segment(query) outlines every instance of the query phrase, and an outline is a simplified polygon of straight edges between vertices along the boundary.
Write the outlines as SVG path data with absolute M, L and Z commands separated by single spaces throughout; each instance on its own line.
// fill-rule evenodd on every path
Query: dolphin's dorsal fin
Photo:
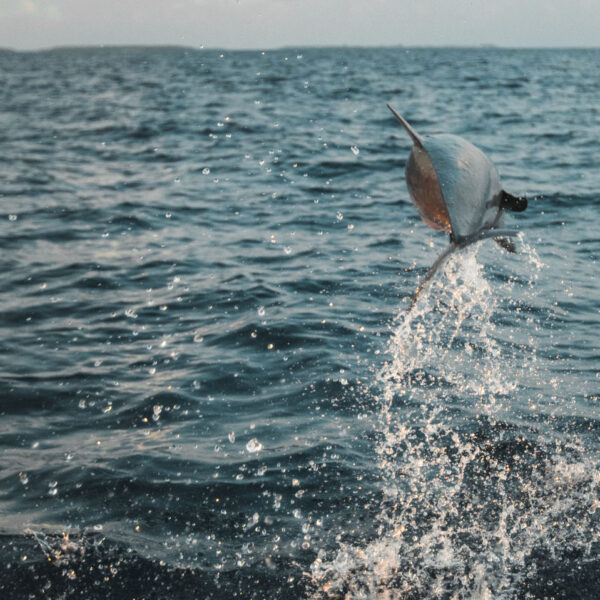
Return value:
M 421 138 L 405 119 L 398 113 L 388 104 L 385 104 L 388 108 L 402 125 L 410 136 L 415 144 L 422 148 L 423 146 Z

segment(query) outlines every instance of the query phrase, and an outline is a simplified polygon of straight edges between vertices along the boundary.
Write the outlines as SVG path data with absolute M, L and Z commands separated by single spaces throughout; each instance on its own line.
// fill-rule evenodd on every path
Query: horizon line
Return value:
M 35 48 L 25 48 L 21 49 L 9 47 L 0 47 L 0 52 L 24 53 L 47 52 L 74 49 L 88 50 L 99 49 L 145 49 L 154 48 L 191 50 L 196 51 L 247 52 L 259 52 L 293 50 L 331 49 L 465 49 L 529 50 L 595 50 L 600 49 L 600 45 L 578 45 L 534 46 L 502 45 L 491 43 L 484 43 L 471 45 L 465 44 L 431 44 L 405 45 L 400 43 L 394 44 L 326 44 L 290 45 L 266 47 L 259 46 L 234 48 L 223 46 L 196 46 L 184 44 L 166 43 L 113 43 L 105 44 L 100 43 L 96 44 L 68 44 Z

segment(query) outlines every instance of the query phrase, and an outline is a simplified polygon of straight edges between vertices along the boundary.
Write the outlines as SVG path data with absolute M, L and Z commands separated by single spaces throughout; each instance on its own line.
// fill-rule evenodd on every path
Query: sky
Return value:
M 0 47 L 29 50 L 68 45 L 112 45 L 116 44 L 181 45 L 196 47 L 238 49 L 261 49 L 289 46 L 359 45 L 363 46 L 408 45 L 442 46 L 447 45 L 474 46 L 485 44 L 515 47 L 600 46 L 600 0 L 0 0 Z

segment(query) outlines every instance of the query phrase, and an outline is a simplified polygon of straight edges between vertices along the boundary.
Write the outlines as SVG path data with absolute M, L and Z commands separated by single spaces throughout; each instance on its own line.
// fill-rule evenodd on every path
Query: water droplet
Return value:
M 203 168 L 202 173 L 203 175 L 207 175 L 210 174 L 210 169 L 208 167 L 204 167 L 206 168 Z
M 263 445 L 256 438 L 252 438 L 246 445 L 246 450 L 250 453 L 255 453 L 259 452 L 263 449 Z
M 358 147 L 355 145 L 350 147 L 354 155 L 358 155 L 360 151 Z
M 246 525 L 247 528 L 251 528 L 255 526 L 258 523 L 259 519 L 259 515 L 258 513 L 254 513 L 250 519 L 248 521 Z

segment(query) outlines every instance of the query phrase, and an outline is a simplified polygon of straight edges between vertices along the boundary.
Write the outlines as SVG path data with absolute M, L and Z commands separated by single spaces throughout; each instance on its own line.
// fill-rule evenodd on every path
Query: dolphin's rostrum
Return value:
M 502 229 L 503 219 L 503 210 L 522 211 L 527 208 L 527 199 L 513 196 L 503 190 L 497 170 L 489 158 L 478 148 L 461 137 L 449 134 L 421 136 L 388 104 L 389 108 L 413 140 L 413 147 L 406 165 L 406 181 L 411 198 L 423 220 L 433 229 L 446 231 L 450 236 L 450 246 L 434 263 L 419 286 L 412 300 L 409 310 L 413 307 L 424 286 L 447 257 L 455 250 L 482 239 L 493 237 L 502 247 L 511 252 L 516 251 L 509 236 L 516 235 L 515 231 Z

